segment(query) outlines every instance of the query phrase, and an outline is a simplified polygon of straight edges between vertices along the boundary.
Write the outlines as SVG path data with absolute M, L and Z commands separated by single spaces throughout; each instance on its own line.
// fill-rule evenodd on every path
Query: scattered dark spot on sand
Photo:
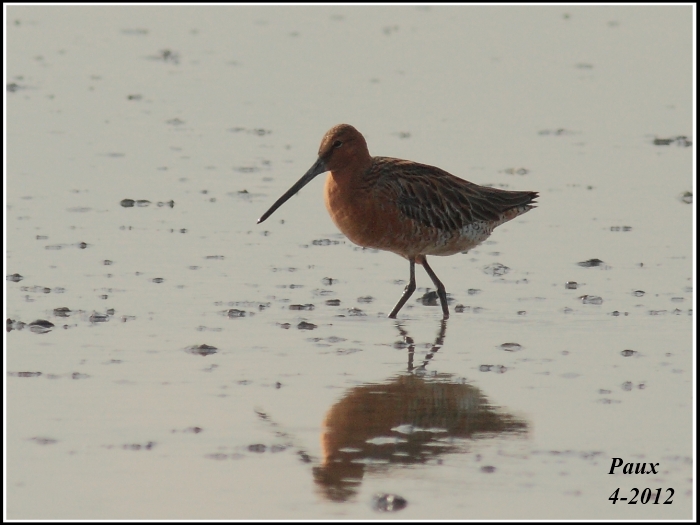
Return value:
M 692 141 L 691 141 L 685 136 L 675 136 L 677 137 L 665 138 L 655 138 L 653 141 L 653 145 L 660 146 L 666 146 L 674 144 L 680 147 L 688 147 L 692 145 Z
M 199 345 L 193 345 L 186 348 L 185 349 L 186 352 L 194 355 L 204 356 L 208 356 L 213 354 L 217 352 L 219 348 L 205 344 L 201 344 Z
M 603 299 L 601 297 L 592 295 L 584 295 L 579 297 L 580 301 L 581 299 L 582 304 L 586 304 L 599 305 L 603 303 Z
M 141 450 L 151 450 L 156 444 L 156 442 L 150 441 L 145 444 L 145 445 L 134 443 L 136 444 L 126 444 L 121 447 L 125 450 L 132 450 L 136 451 Z
M 18 282 L 24 279 L 25 278 L 21 275 L 17 273 L 9 275 L 6 276 L 6 280 L 12 282 Z
M 261 128 L 253 128 L 235 127 L 233 128 L 229 128 L 228 131 L 234 133 L 238 133 L 243 132 L 254 135 L 259 136 L 263 136 L 271 134 L 273 131 Z
M 29 441 L 32 441 L 40 445 L 48 445 L 57 443 L 58 441 L 57 439 L 42 437 L 34 437 L 29 439 Z
M 334 240 L 328 239 L 320 239 L 318 240 L 314 240 L 312 241 L 312 245 L 319 246 L 338 245 L 341 241 Z
M 595 258 L 580 262 L 577 263 L 579 266 L 587 268 L 604 266 L 605 264 L 602 260 Z
M 13 93 L 23 89 L 26 89 L 26 86 L 23 86 L 13 82 L 7 84 L 6 87 L 7 92 Z
M 513 352 L 519 351 L 523 348 L 520 344 L 511 342 L 509 343 L 504 343 L 500 345 L 501 349 L 506 351 Z
M 504 275 L 510 271 L 510 268 L 500 263 L 493 263 L 483 267 L 483 272 L 488 275 L 496 276 L 500 276 Z
M 93 323 L 108 322 L 109 318 L 109 315 L 96 312 L 95 312 L 90 316 L 89 321 Z
M 141 199 L 142 200 L 127 199 L 123 199 L 120 203 L 121 206 L 126 208 L 135 207 L 148 207 L 151 203 L 150 201 Z
M 301 321 L 297 326 L 298 329 L 303 330 L 312 330 L 318 327 L 317 326 L 317 325 L 303 321 Z
M 28 324 L 30 330 L 34 333 L 41 334 L 48 333 L 55 325 L 47 320 L 40 319 Z
M 425 306 L 435 306 L 439 305 L 439 297 L 436 291 L 432 291 L 429 289 L 420 297 L 415 301 Z M 448 305 L 455 301 L 449 293 L 447 295 L 447 299 Z
M 205 458 L 209 459 L 220 460 L 224 460 L 228 458 L 229 457 L 227 454 L 223 453 L 210 453 L 212 454 L 207 454 L 206 453 Z
M 383 512 L 395 512 L 404 509 L 408 503 L 406 499 L 398 495 L 382 493 L 378 493 L 373 496 L 372 502 L 372 506 L 376 511 Z
M 349 348 L 347 349 L 338 349 L 336 350 L 336 354 L 341 355 L 348 355 L 353 353 L 360 352 L 363 350 L 359 348 Z
M 6 323 L 6 330 L 9 334 L 12 330 L 22 330 L 26 325 L 26 324 L 20 321 L 16 321 L 11 319 L 12 318 L 7 318 Z
M 297 454 L 300 458 L 300 460 L 304 463 L 311 463 L 313 460 L 306 452 L 302 451 L 298 451 Z
M 43 374 L 40 372 L 8 372 L 8 376 L 19 377 L 28 378 L 41 376 Z
M 146 57 L 151 60 L 162 61 L 166 63 L 179 64 L 180 59 L 180 55 L 178 52 L 167 49 L 162 49 L 157 54 Z
M 524 175 L 529 174 L 530 170 L 523 168 L 517 168 L 519 169 L 513 168 L 508 168 L 503 171 L 504 173 L 512 175 Z
M 288 305 L 290 310 L 295 310 L 299 311 L 302 310 L 307 311 L 311 311 L 315 309 L 315 305 L 311 304 L 296 304 L 292 305 Z

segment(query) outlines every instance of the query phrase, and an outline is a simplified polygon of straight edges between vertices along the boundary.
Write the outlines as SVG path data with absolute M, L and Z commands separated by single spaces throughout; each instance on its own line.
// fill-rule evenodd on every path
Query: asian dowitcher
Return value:
M 539 193 L 531 191 L 510 191 L 478 185 L 459 178 L 439 168 L 410 161 L 386 157 L 372 157 L 362 134 L 349 124 L 340 124 L 330 129 L 322 139 L 317 160 L 307 172 L 259 218 L 258 223 L 263 222 L 292 196 L 319 174 L 329 171 L 325 184 L 325 204 L 334 223 L 355 245 L 389 251 L 408 259 L 410 266 L 410 280 L 389 317 L 394 318 L 416 289 L 415 264 L 422 264 L 436 287 L 444 318 L 450 317 L 445 287 L 428 264 L 426 257 L 430 255 L 447 256 L 460 252 L 465 253 L 487 239 L 495 227 L 532 209 Z

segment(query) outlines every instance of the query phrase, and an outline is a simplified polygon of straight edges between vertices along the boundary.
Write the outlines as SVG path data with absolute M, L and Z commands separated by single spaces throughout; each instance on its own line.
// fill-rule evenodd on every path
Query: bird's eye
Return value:
M 339 140 L 336 140 L 333 144 L 333 148 L 336 149 L 342 146 L 343 142 Z

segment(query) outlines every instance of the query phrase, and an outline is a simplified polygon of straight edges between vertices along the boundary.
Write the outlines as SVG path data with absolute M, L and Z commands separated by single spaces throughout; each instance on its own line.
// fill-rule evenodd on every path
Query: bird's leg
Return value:
M 428 274 L 435 285 L 437 289 L 437 293 L 440 300 L 444 318 L 445 319 L 449 318 L 449 311 L 448 307 L 446 291 L 444 286 L 428 264 L 426 256 L 420 256 L 419 261 L 423 266 Z
M 392 311 L 389 315 L 389 318 L 396 318 L 396 316 L 399 311 L 404 305 L 416 289 L 415 274 L 415 260 L 411 258 L 410 263 L 410 281 L 405 288 L 402 296 Z

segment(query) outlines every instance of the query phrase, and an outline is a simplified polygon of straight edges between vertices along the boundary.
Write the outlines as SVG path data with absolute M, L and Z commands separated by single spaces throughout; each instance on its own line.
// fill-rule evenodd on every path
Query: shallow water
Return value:
M 9 6 L 7 27 L 6 384 L 7 517 L 11 519 L 377 519 L 690 519 L 693 511 L 693 230 L 692 9 L 676 7 L 87 7 Z M 312 164 L 323 132 L 343 121 L 364 133 L 372 153 L 430 163 L 476 183 L 540 192 L 538 208 L 498 228 L 487 242 L 466 255 L 430 259 L 450 295 L 452 316 L 443 324 L 439 306 L 420 302 L 432 283 L 420 267 L 417 291 L 396 320 L 386 319 L 408 279 L 408 263 L 392 254 L 357 248 L 336 231 L 323 206 L 320 181 L 314 181 L 261 226 L 255 220 Z M 609 474 L 613 459 L 658 465 L 652 475 Z M 655 496 L 646 504 L 608 500 L 618 487 L 620 498 L 649 487 Z

